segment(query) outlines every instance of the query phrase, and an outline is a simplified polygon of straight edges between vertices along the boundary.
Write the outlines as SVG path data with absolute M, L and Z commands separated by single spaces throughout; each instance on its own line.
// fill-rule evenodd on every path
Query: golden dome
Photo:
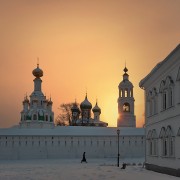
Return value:
M 39 78 L 43 76 L 43 71 L 39 68 L 39 64 L 37 64 L 37 68 L 32 71 L 32 74 L 37 78 Z

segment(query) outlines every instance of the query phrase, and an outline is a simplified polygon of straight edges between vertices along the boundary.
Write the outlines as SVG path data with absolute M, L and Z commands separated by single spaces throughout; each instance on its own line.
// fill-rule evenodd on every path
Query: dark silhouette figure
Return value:
M 126 167 L 126 163 L 123 162 L 121 169 L 125 169 Z
M 87 163 L 85 155 L 85 151 L 83 154 L 83 159 L 82 157 L 81 163 L 84 162 L 86 162 Z

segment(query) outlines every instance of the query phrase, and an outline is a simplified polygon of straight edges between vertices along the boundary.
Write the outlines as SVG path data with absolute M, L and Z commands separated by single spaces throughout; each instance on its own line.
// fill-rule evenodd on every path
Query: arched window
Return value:
M 130 92 L 130 97 L 133 97 L 133 89 L 131 89 Z
M 44 116 L 46 117 L 46 121 L 48 121 L 48 115 Z
M 151 155 L 152 155 L 152 139 L 151 141 L 152 136 L 152 132 L 153 131 L 149 130 L 147 136 L 148 145 L 147 143 L 148 147 L 148 154 Z
M 120 97 L 123 97 L 123 90 L 120 90 Z
M 125 97 L 128 97 L 128 89 L 125 89 Z
M 168 108 L 173 106 L 173 91 L 174 83 L 171 77 L 169 76 L 167 76 L 165 82 L 164 79 L 161 83 L 160 88 L 160 93 L 162 93 L 162 110 L 166 110 Z
M 35 113 L 33 116 L 33 120 L 37 120 L 37 115 Z
M 170 157 L 174 157 L 175 153 L 175 138 L 173 134 L 173 132 L 171 126 L 168 126 L 166 130 L 165 129 L 164 127 L 161 129 L 160 136 L 162 144 L 162 155 L 165 156 Z
M 163 97 L 162 101 L 163 105 L 163 110 L 167 109 L 167 91 L 165 89 L 163 92 Z
M 127 103 L 124 103 L 123 107 L 123 111 L 126 112 L 130 112 L 130 104 L 126 102 Z
M 172 107 L 173 105 L 173 92 L 172 88 L 169 88 L 169 107 Z
M 155 129 L 153 129 L 152 132 L 152 155 L 157 155 L 158 151 L 158 146 L 157 145 L 158 141 L 158 137 Z
M 157 147 L 158 139 L 157 134 L 155 129 L 154 128 L 151 132 L 151 130 L 149 131 L 147 136 L 148 144 L 148 149 L 149 155 L 153 155 L 154 156 L 158 154 L 158 145 Z
M 161 152 L 162 156 L 166 156 L 167 154 L 167 141 L 165 137 L 165 127 L 162 127 L 160 133 L 159 137 L 161 138 Z
M 175 147 L 175 141 L 174 143 L 175 140 L 171 126 L 168 126 L 166 130 L 166 134 L 165 134 L 167 141 L 167 147 L 168 145 L 167 151 L 167 155 L 172 156 L 170 157 L 174 156 L 175 152 L 174 153 Z

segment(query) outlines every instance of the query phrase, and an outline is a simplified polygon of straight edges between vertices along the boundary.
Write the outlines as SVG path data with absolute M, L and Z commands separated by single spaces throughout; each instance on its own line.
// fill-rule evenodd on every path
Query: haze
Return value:
M 42 87 L 44 93 L 48 97 L 51 95 L 53 103 L 53 109 L 56 117 L 59 113 L 58 106 L 62 103 L 73 102 L 76 97 L 78 104 L 83 101 L 87 90 L 89 100 L 94 107 L 97 97 L 99 106 L 102 109 L 101 120 L 108 122 L 109 126 L 117 126 L 117 109 L 118 85 L 122 80 L 123 69 L 126 61 L 130 81 L 134 84 L 135 110 L 136 118 L 138 127 L 142 127 L 144 123 L 144 99 L 143 90 L 138 85 L 140 80 L 149 73 L 152 68 L 160 61 L 164 59 L 180 42 L 180 0 L 153 0 L 149 1 L 143 0 L 81 0 L 4 0 L 0 0 L 0 96 L 0 127 L 9 127 L 19 123 L 22 106 L 22 102 L 25 94 L 30 95 L 33 90 L 33 78 L 32 71 L 36 66 L 38 56 L 40 67 L 44 72 Z

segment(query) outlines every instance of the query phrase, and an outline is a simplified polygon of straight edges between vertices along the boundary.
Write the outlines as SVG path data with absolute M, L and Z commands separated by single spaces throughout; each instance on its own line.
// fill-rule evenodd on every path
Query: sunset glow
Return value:
M 122 80 L 123 70 L 126 61 L 129 77 L 134 86 L 135 110 L 136 119 L 138 127 L 142 127 L 144 122 L 144 99 L 143 90 L 139 88 L 139 81 L 148 74 L 153 67 L 160 61 L 164 59 L 179 43 L 180 37 L 180 13 L 179 9 L 180 5 L 180 0 L 154 0 L 150 1 L 138 0 L 130 0 L 126 1 L 120 0 L 91 0 L 87 1 L 79 0 L 43 0 L 33 1 L 16 0 L 12 1 L 8 0 L 1 0 L 0 5 L 0 86 L 1 92 L 0 127 L 8 127 L 19 123 L 22 106 L 22 102 L 25 94 L 30 95 L 33 90 L 33 78 L 32 71 L 36 66 L 38 56 L 40 67 L 44 71 L 42 90 L 47 97 L 52 97 L 53 105 L 53 110 L 55 113 L 55 118 L 58 114 L 58 106 L 62 103 L 66 103 L 73 102 L 76 97 L 78 104 L 84 100 L 87 88 L 88 99 L 94 107 L 97 98 L 102 112 L 101 119 L 109 124 L 109 126 L 116 126 L 118 114 L 117 108 L 118 86 Z

